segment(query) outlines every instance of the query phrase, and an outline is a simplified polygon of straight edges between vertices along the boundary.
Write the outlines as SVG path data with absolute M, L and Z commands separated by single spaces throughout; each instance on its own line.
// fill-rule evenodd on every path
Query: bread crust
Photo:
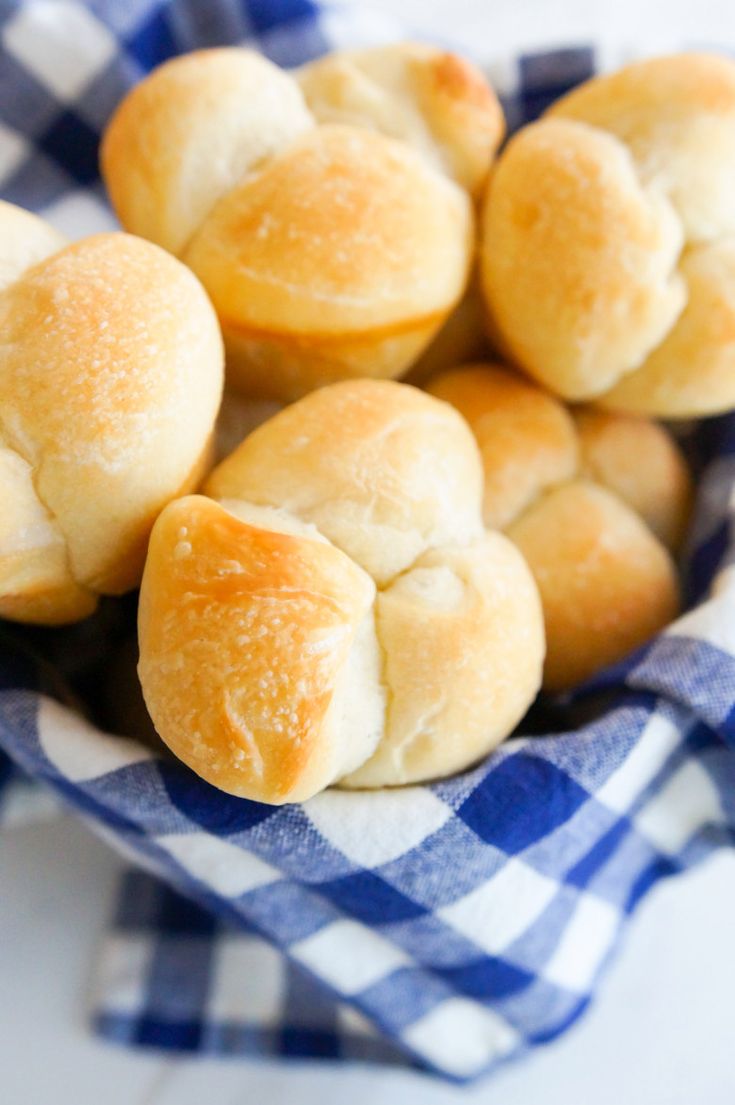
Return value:
M 268 803 L 302 800 L 340 778 L 349 786 L 389 786 L 435 778 L 473 764 L 506 737 L 538 691 L 544 650 L 543 623 L 537 591 L 521 555 L 503 536 L 484 532 L 481 520 L 481 464 L 471 432 L 456 410 L 414 388 L 392 382 L 364 380 L 339 383 L 307 396 L 256 429 L 208 479 L 205 491 L 216 500 L 189 498 L 167 508 L 155 526 L 145 571 L 140 608 L 141 682 L 158 733 L 188 765 L 225 790 Z M 298 683 L 315 688 L 315 664 L 323 677 L 305 725 Z M 325 635 L 324 652 L 309 645 L 316 632 Z M 258 687 L 279 712 L 265 714 Z M 236 732 L 255 734 L 249 750 Z M 226 703 L 237 697 L 236 719 Z
M 263 160 L 277 153 L 315 125 L 294 80 L 257 52 L 239 47 L 199 50 L 167 61 L 135 86 L 119 104 L 104 132 L 100 154 L 102 173 L 114 208 L 124 228 L 179 255 L 216 202 Z
M 485 474 L 484 520 L 503 529 L 524 555 L 540 589 L 548 643 L 543 687 L 553 691 L 566 689 L 620 658 L 665 626 L 678 610 L 678 586 L 671 552 L 679 551 L 692 508 L 692 483 L 684 457 L 668 431 L 647 419 L 598 411 L 588 407 L 567 410 L 555 397 L 497 364 L 471 366 L 441 375 L 429 386 L 432 393 L 456 406 L 468 421 L 478 441 Z
M 561 396 L 575 401 L 596 399 L 608 409 L 669 418 L 686 418 L 718 413 L 735 407 L 735 346 L 732 340 L 735 299 L 733 259 L 735 222 L 735 62 L 713 54 L 680 54 L 636 63 L 585 83 L 552 106 L 542 120 L 518 133 L 497 163 L 485 201 L 481 247 L 483 287 L 494 330 L 508 359 Z
M 484 186 L 493 157 L 504 135 L 505 123 L 499 102 L 480 70 L 460 56 L 427 44 L 405 42 L 371 49 L 336 51 L 301 68 L 296 74 L 308 106 L 319 123 L 337 123 L 367 127 L 411 144 L 438 168 L 477 197 Z
M 668 553 L 634 512 L 601 486 L 574 480 L 548 492 L 507 529 L 508 535 L 525 557 L 541 593 L 547 638 L 544 685 L 549 692 L 568 689 L 624 656 L 656 634 L 676 616 L 679 608 L 679 594 L 675 568 Z
M 13 482 L 5 485 L 7 548 L 21 548 L 38 559 L 35 581 L 6 562 L 0 581 L 0 612 L 15 619 L 56 622 L 74 620 L 90 612 L 99 593 L 114 594 L 136 587 L 140 580 L 150 528 L 165 503 L 201 479 L 210 455 L 210 440 L 222 389 L 222 345 L 216 318 L 202 288 L 187 269 L 156 246 L 124 234 L 100 234 L 63 247 L 17 276 L 0 294 L 0 447 L 15 458 Z M 38 572 L 49 574 L 41 593 Z M 49 229 L 45 243 L 54 244 L 56 235 Z M 17 225 L 28 223 L 22 212 Z
M 369 125 L 317 125 L 294 78 L 248 50 L 224 49 L 191 54 L 160 66 L 125 98 L 110 122 L 102 146 L 102 172 L 122 225 L 178 254 L 202 280 L 218 312 L 227 345 L 229 381 L 250 397 L 290 401 L 324 384 L 365 375 L 388 379 L 403 374 L 430 342 L 465 291 L 474 249 L 474 212 L 468 193 L 408 141 L 397 141 Z M 431 143 L 477 183 L 486 170 L 498 134 L 497 103 L 479 74 L 451 56 L 418 48 L 398 55 L 388 68 L 415 75 L 413 118 L 430 114 L 437 129 Z
M 329 714 L 337 681 L 362 620 L 370 614 L 375 587 L 366 574 L 329 543 L 249 526 L 208 498 L 197 496 L 180 499 L 163 510 L 154 528 L 139 608 L 140 676 L 148 709 L 161 737 L 172 750 L 212 784 L 233 794 L 274 803 L 297 801 L 326 786 L 340 773 L 344 753 Z

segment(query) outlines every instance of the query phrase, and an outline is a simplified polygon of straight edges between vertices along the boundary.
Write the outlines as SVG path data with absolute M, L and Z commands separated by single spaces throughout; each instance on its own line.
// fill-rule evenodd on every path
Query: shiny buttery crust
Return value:
M 485 471 L 484 522 L 504 529 L 525 555 L 541 592 L 548 644 L 543 686 L 551 690 L 564 689 L 624 655 L 658 630 L 677 612 L 676 570 L 666 549 L 679 550 L 693 505 L 691 479 L 684 458 L 668 431 L 646 419 L 579 408 L 571 412 L 545 391 L 497 365 L 476 365 L 444 374 L 431 384 L 432 393 L 456 406 L 468 421 L 478 441 Z
M 0 453 L 6 478 L 0 484 L 3 520 L 0 530 L 0 614 L 20 620 L 55 623 L 83 617 L 94 607 L 97 593 L 119 593 L 138 585 L 151 525 L 166 501 L 192 487 L 203 474 L 222 386 L 222 347 L 214 314 L 196 278 L 170 256 L 148 243 L 122 234 L 101 234 L 64 247 L 20 275 L 0 293 Z M 19 213 L 19 226 L 28 221 L 25 212 Z
M 417 359 L 464 293 L 474 247 L 474 215 L 468 194 L 409 145 L 364 126 L 317 126 L 295 79 L 251 51 L 219 48 L 177 58 L 157 69 L 125 98 L 107 128 L 102 147 L 102 172 L 122 225 L 176 253 L 201 278 L 218 312 L 225 338 L 230 382 L 252 398 L 290 400 L 335 380 L 365 376 L 392 379 Z M 466 131 L 455 152 L 478 175 L 476 143 L 483 147 L 483 173 L 489 156 L 482 126 L 471 125 L 478 91 L 462 84 L 457 101 L 448 93 L 450 63 L 441 66 L 447 80 L 426 109 L 434 112 L 439 135 L 461 116 Z
M 445 172 L 476 197 L 485 183 L 491 161 L 504 134 L 504 117 L 498 100 L 480 70 L 461 57 L 427 44 L 401 43 L 361 50 L 337 51 L 305 66 L 296 75 L 310 110 L 319 123 L 336 123 L 368 127 L 414 146 L 437 168 Z
M 735 224 L 735 62 L 715 55 L 682 54 L 632 64 L 614 74 L 592 79 L 555 104 L 544 119 L 519 133 L 501 158 L 486 197 L 481 248 L 483 285 L 494 327 L 509 358 L 566 399 L 597 399 L 609 409 L 674 418 L 713 414 L 735 407 L 735 285 L 733 260 Z
M 272 802 L 298 801 L 331 782 L 343 766 L 344 754 L 331 707 L 337 683 L 362 621 L 371 614 L 375 585 L 348 557 L 327 543 L 249 526 L 206 497 L 190 497 L 168 505 L 155 524 L 141 595 L 139 617 L 140 675 L 148 709 L 159 733 L 172 750 L 212 784 L 244 797 L 269 795 Z
M 310 389 L 350 376 L 392 376 L 404 370 L 436 332 L 466 286 L 472 243 L 472 219 L 468 201 L 460 189 L 425 165 L 421 157 L 405 145 L 368 131 L 336 126 L 317 128 L 235 187 L 216 205 L 182 256 L 209 291 L 224 328 L 232 379 L 248 392 L 270 398 L 296 398 Z
M 521 556 L 504 536 L 484 532 L 481 521 L 481 464 L 470 431 L 453 408 L 404 384 L 364 380 L 337 384 L 306 397 L 258 428 L 210 477 L 205 490 L 219 502 L 192 496 L 167 508 L 155 526 L 145 572 L 140 610 L 141 680 L 148 707 L 163 740 L 202 776 L 225 790 L 268 803 L 303 800 L 342 776 L 350 786 L 394 785 L 437 777 L 475 762 L 507 735 L 533 699 L 540 683 L 544 646 L 542 616 L 536 587 Z

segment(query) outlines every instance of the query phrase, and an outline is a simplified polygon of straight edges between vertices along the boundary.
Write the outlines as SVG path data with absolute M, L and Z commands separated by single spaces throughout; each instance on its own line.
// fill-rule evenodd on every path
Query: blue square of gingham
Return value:
M 733 522 L 735 418 L 722 418 L 700 428 L 695 436 L 705 457 L 688 562 L 690 597 L 700 604 L 647 648 L 585 689 L 578 702 L 606 693 L 612 704 L 593 721 L 570 733 L 511 740 L 478 769 L 435 785 L 375 793 L 326 792 L 300 807 L 273 809 L 217 793 L 180 764 L 160 759 L 136 741 L 107 737 L 39 691 L 39 672 L 6 650 L 0 665 L 0 742 L 27 777 L 46 784 L 143 869 L 128 873 L 99 967 L 95 1027 L 108 1039 L 187 1051 L 374 1060 L 416 1064 L 457 1080 L 468 1080 L 566 1029 L 586 1006 L 629 914 L 656 880 L 677 873 L 734 839 L 735 800 L 735 594 Z M 389 22 L 362 9 L 318 8 L 307 0 L 89 2 L 0 3 L 0 194 L 46 214 L 60 227 L 81 222 L 90 230 L 112 225 L 96 172 L 96 149 L 101 126 L 127 87 L 165 57 L 199 46 L 248 41 L 282 64 L 297 64 L 333 46 L 401 37 Z M 520 58 L 492 70 L 512 126 L 525 121 L 594 70 L 594 51 L 576 48 Z M 28 785 L 0 752 L 0 818 Z

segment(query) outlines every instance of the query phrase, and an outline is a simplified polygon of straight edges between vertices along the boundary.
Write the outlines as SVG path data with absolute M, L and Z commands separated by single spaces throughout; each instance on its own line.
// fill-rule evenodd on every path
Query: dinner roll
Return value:
M 584 122 L 616 136 L 630 150 L 643 183 L 657 185 L 668 197 L 682 221 L 687 242 L 711 241 L 735 232 L 735 65 L 731 58 L 705 53 L 687 53 L 653 58 L 631 64 L 614 73 L 585 82 L 550 106 L 549 115 Z
M 102 169 L 115 208 L 125 228 L 165 245 L 196 272 L 213 300 L 225 335 L 230 381 L 251 397 L 290 401 L 317 387 L 346 377 L 397 377 L 419 356 L 461 297 L 466 285 L 474 246 L 473 212 L 468 195 L 408 144 L 361 126 L 316 126 L 294 79 L 247 50 L 211 50 L 175 60 L 156 70 L 129 95 L 112 118 L 102 146 Z
M 735 190 L 735 61 L 713 55 L 682 54 L 633 64 L 612 75 L 592 79 L 554 105 L 545 118 L 518 133 L 501 157 L 486 195 L 481 236 L 481 275 L 492 327 L 508 357 L 551 390 L 570 400 L 596 400 L 609 409 L 674 418 L 712 414 L 735 407 L 735 347 L 728 337 L 735 319 Z
M 678 551 L 683 543 L 693 504 L 692 478 L 683 455 L 669 432 L 657 423 L 640 417 L 611 414 L 589 408 L 581 408 L 574 413 L 581 453 L 581 471 L 583 475 L 613 491 L 637 513 L 664 545 L 674 552 Z
M 462 293 L 467 279 L 472 243 L 472 221 L 467 199 L 457 187 L 429 168 L 411 148 L 370 131 L 336 126 L 318 128 L 246 179 L 219 202 L 182 255 L 209 291 L 222 323 L 233 380 L 250 394 L 291 400 L 312 389 L 349 376 L 393 376 L 404 370 L 427 344 Z
M 485 478 L 483 516 L 487 527 L 503 529 L 546 489 L 575 475 L 579 466 L 579 445 L 573 419 L 564 406 L 547 393 L 499 367 L 487 364 L 479 364 L 448 372 L 436 378 L 428 387 L 432 394 L 452 404 L 466 419 L 476 438 L 482 459 Z
M 410 566 L 427 547 L 471 541 L 481 535 L 482 470 L 475 443 L 464 420 L 452 409 L 413 388 L 384 381 L 358 381 L 323 389 L 286 408 L 249 435 L 210 475 L 203 490 L 218 500 L 240 500 L 284 510 L 310 523 L 345 552 L 382 585 Z
M 101 234 L 62 248 L 22 273 L 0 293 L 0 467 L 0 616 L 52 624 L 79 619 L 93 610 L 99 593 L 120 593 L 138 585 L 150 527 L 165 502 L 195 485 L 203 473 L 222 386 L 222 348 L 215 315 L 200 285 L 186 268 L 150 243 L 122 234 Z M 6 240 L 19 257 L 13 237 L 0 241 L 0 255 Z M 28 223 L 26 213 L 18 213 L 18 226 Z
M 481 520 L 481 463 L 470 431 L 453 408 L 411 387 L 391 382 L 363 380 L 339 383 L 309 395 L 258 428 L 211 476 L 205 488 L 212 500 L 194 495 L 167 506 L 155 525 L 143 580 L 139 616 L 140 676 L 147 707 L 161 738 L 202 777 L 230 793 L 273 804 L 304 800 L 342 777 L 349 786 L 380 786 L 422 781 L 464 768 L 486 754 L 507 735 L 527 709 L 540 684 L 544 647 L 542 617 L 537 590 L 522 557 L 505 537 L 484 531 Z
M 101 168 L 113 206 L 125 228 L 179 255 L 217 201 L 263 161 L 285 149 L 315 124 L 295 81 L 253 49 L 220 48 L 198 51 L 170 60 L 158 67 L 128 93 L 108 123 L 101 144 Z
M 525 714 L 538 686 L 543 645 L 537 613 L 537 598 L 526 564 L 502 534 L 488 532 L 468 546 L 453 545 L 429 550 L 376 596 L 376 628 L 385 658 L 384 676 L 387 692 L 384 734 L 371 758 L 341 781 L 349 787 L 373 787 L 400 782 L 418 782 L 459 772 L 499 743 Z
M 296 75 L 310 110 L 319 123 L 339 123 L 368 127 L 412 144 L 437 168 L 446 173 L 476 196 L 485 182 L 491 161 L 504 134 L 504 118 L 498 99 L 479 70 L 463 58 L 431 45 L 405 42 L 359 50 L 336 51 L 301 68 Z
M 521 549 L 541 592 L 548 646 L 544 671 L 544 687 L 550 691 L 566 690 L 620 659 L 661 630 L 678 613 L 678 588 L 675 569 L 668 553 L 643 522 L 624 502 L 598 485 L 582 481 L 572 481 L 552 489 L 507 528 L 508 537 Z
M 666 547 L 676 551 L 682 540 L 692 504 L 691 478 L 677 445 L 663 428 L 643 419 L 580 408 L 572 413 L 548 393 L 497 365 L 477 365 L 444 374 L 430 385 L 431 393 L 453 404 L 465 417 L 478 440 L 485 473 L 484 523 L 502 528 L 522 551 L 540 589 L 548 643 L 543 685 L 549 690 L 566 689 L 629 652 L 667 624 L 677 612 L 678 592 L 675 568 Z
M 553 119 L 526 127 L 511 141 L 492 178 L 485 206 L 481 250 L 482 280 L 489 308 L 506 352 L 539 381 L 569 400 L 584 400 L 605 393 L 665 337 L 684 306 L 686 289 L 675 267 L 682 245 L 681 227 L 669 202 L 655 191 L 642 187 L 629 154 L 616 139 L 581 123 Z
M 464 296 L 446 320 L 430 344 L 405 376 L 405 382 L 421 387 L 439 373 L 449 370 L 459 364 L 486 359 L 490 351 L 487 333 L 487 318 L 477 278 L 473 275 Z

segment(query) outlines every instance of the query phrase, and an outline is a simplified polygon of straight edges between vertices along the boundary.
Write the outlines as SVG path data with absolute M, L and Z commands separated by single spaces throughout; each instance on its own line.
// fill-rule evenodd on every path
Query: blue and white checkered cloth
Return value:
M 275 809 L 227 796 L 139 742 L 106 735 L 44 692 L 49 674 L 22 649 L 0 644 L 0 743 L 27 777 L 44 782 L 139 868 L 127 875 L 100 967 L 95 1027 L 110 1040 L 197 1052 L 354 1058 L 417 1064 L 456 1080 L 469 1080 L 565 1030 L 584 1010 L 635 906 L 658 879 L 678 873 L 734 839 L 735 818 L 735 570 L 735 417 L 702 423 L 689 442 L 700 470 L 698 506 L 687 563 L 690 612 L 640 653 L 555 708 L 560 733 L 512 738 L 480 768 L 434 785 L 373 793 L 325 792 L 303 805 Z M 43 212 L 60 227 L 77 233 L 111 225 L 97 175 L 96 149 L 101 126 L 127 87 L 166 56 L 198 46 L 249 40 L 281 63 L 298 63 L 335 45 L 395 38 L 395 28 L 361 9 L 317 8 L 308 0 L 93 0 L 36 0 L 19 4 L 0 1 L 0 195 Z M 596 67 L 593 50 L 576 49 L 519 58 L 494 69 L 511 123 L 524 122 Z M 0 759 L 0 813 L 20 808 L 14 767 Z

